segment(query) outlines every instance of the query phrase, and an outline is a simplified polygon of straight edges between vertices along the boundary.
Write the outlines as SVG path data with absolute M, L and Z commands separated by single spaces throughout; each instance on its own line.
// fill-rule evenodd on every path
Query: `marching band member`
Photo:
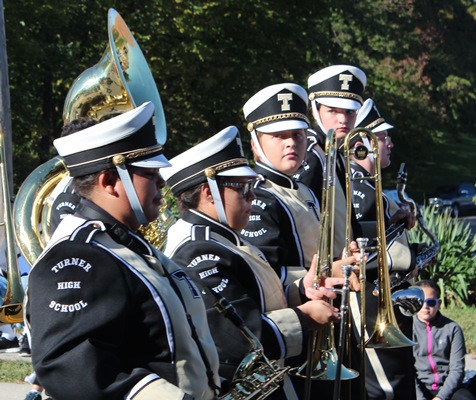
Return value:
M 338 320 L 337 310 L 321 297 L 335 298 L 335 294 L 323 288 L 317 289 L 312 288 L 314 269 L 288 287 L 285 293 L 281 282 L 261 251 L 237 233 L 248 224 L 252 203 L 256 198 L 252 189 L 257 174 L 249 166 L 244 156 L 240 137 L 237 127 L 229 126 L 210 138 L 170 160 L 172 167 L 163 171 L 163 175 L 178 201 L 181 217 L 168 231 L 167 245 L 165 254 L 182 267 L 202 291 L 207 308 L 210 327 L 220 354 L 220 375 L 231 380 L 239 364 L 250 350 L 250 344 L 234 325 L 214 308 L 216 298 L 210 293 L 215 292 L 229 301 L 244 319 L 248 327 L 260 338 L 269 359 L 280 359 L 301 354 L 305 347 L 308 329 L 317 329 L 330 321 Z M 342 279 L 329 278 L 324 286 L 329 287 L 336 283 L 342 284 Z M 285 384 L 286 394 L 292 398 L 292 389 Z
M 367 80 L 366 74 L 359 68 L 349 65 L 335 65 L 321 69 L 309 77 L 308 82 L 309 97 L 311 100 L 312 114 L 317 126 L 312 130 L 307 130 L 307 148 L 305 161 L 298 175 L 300 180 L 311 188 L 320 201 L 322 192 L 324 156 L 324 138 L 329 129 L 334 129 L 337 139 L 338 146 L 342 143 L 345 137 L 354 126 L 356 118 L 356 112 L 362 105 L 363 101 L 362 96 Z M 346 245 L 345 230 L 346 222 L 345 167 L 342 156 L 337 157 L 336 173 L 337 177 L 335 193 L 335 221 L 334 254 L 338 254 Z M 352 229 L 354 233 L 354 238 L 358 237 L 359 228 L 353 215 L 352 222 Z
M 204 304 L 199 291 L 182 269 L 148 244 L 137 232 L 140 225 L 155 220 L 158 216 L 164 182 L 158 170 L 170 166 L 157 142 L 153 120 L 154 104 L 147 102 L 137 108 L 91 127 L 55 140 L 54 145 L 64 159 L 76 189 L 82 198 L 74 213 L 64 218 L 30 273 L 27 294 L 25 317 L 30 328 L 32 341 L 32 362 L 40 383 L 54 399 L 146 399 L 155 398 L 180 399 L 212 399 L 217 396 L 220 382 L 218 375 L 218 354 L 209 330 Z
M 306 152 L 306 133 L 309 123 L 307 116 L 308 97 L 305 89 L 293 83 L 284 83 L 269 86 L 259 91 L 246 102 L 243 108 L 244 115 L 251 135 L 255 164 L 254 170 L 259 176 L 254 188 L 256 198 L 252 203 L 252 212 L 248 226 L 241 230 L 241 236 L 255 245 L 263 252 L 284 283 L 306 273 L 310 266 L 312 258 L 318 247 L 320 228 L 320 213 L 319 204 L 312 190 L 293 176 L 302 165 Z M 342 260 L 334 261 L 330 275 L 343 277 L 341 266 L 355 264 L 356 258 L 352 255 Z M 304 386 L 304 378 L 292 378 L 297 390 L 302 397 Z M 306 357 L 298 357 L 287 361 L 293 366 L 301 366 Z M 313 384 L 313 391 L 323 394 L 325 389 L 321 381 Z M 351 274 L 351 286 L 358 291 L 359 283 L 356 274 Z M 327 388 L 332 394 L 332 386 Z M 335 256 L 342 252 L 342 247 Z
M 252 204 L 252 212 L 248 226 L 241 230 L 241 236 L 256 245 L 266 256 L 282 281 L 303 274 L 309 269 L 319 241 L 320 221 L 320 208 L 316 197 L 311 189 L 293 177 L 302 164 L 306 150 L 306 129 L 310 126 L 306 114 L 308 101 L 305 89 L 293 83 L 283 83 L 266 87 L 251 97 L 244 106 L 243 110 L 252 139 L 251 143 L 255 161 L 254 170 L 259 176 L 254 189 L 256 197 Z M 356 262 L 352 255 L 348 260 L 338 261 L 336 265 L 347 265 Z

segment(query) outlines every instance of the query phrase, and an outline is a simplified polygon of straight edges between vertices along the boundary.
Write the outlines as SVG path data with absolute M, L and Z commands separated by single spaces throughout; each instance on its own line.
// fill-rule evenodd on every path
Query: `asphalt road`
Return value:
M 467 217 L 462 217 L 461 219 L 469 223 L 471 227 L 473 234 L 476 234 L 476 216 L 465 216 Z

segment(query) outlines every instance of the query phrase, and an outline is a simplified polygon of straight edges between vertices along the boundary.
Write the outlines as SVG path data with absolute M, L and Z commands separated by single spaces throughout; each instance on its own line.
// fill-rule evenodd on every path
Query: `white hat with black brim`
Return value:
M 75 133 L 56 139 L 53 143 L 59 154 L 64 160 L 71 177 L 78 177 L 91 174 L 112 168 L 116 168 L 125 187 L 131 205 L 140 224 L 144 225 L 148 224 L 141 207 L 127 169 L 127 165 L 146 168 L 163 168 L 170 167 L 170 163 L 163 154 L 163 148 L 157 141 L 154 125 L 154 103 L 147 102 L 129 111 Z
M 394 128 L 394 126 L 389 124 L 385 120 L 381 115 L 372 99 L 367 99 L 364 103 L 362 107 L 358 110 L 355 125 L 355 127 L 360 127 L 364 128 L 369 129 L 374 133 L 380 132 Z
M 309 98 L 313 103 L 316 102 L 332 108 L 340 108 L 350 110 L 357 110 L 362 106 L 363 102 L 362 96 L 364 91 L 367 80 L 365 73 L 360 69 L 356 67 L 348 65 L 333 65 L 320 70 L 309 77 L 308 82 Z
M 175 196 L 179 196 L 182 193 L 202 183 L 208 183 L 214 200 L 220 222 L 228 224 L 218 187 L 216 180 L 217 177 L 245 177 L 256 178 L 258 175 L 250 168 L 247 160 L 244 155 L 241 139 L 237 127 L 233 126 L 229 126 L 210 138 L 171 159 L 170 162 L 172 166 L 162 172 L 162 176 L 170 187 Z
M 307 116 L 308 104 L 308 98 L 306 90 L 302 87 L 293 83 L 283 83 L 269 86 L 261 90 L 254 95 L 244 104 L 243 109 L 244 116 L 247 122 L 247 128 L 251 135 L 253 141 L 262 161 L 272 168 L 274 167 L 265 156 L 258 139 L 256 132 L 267 133 L 271 133 L 292 130 L 308 129 L 310 124 Z

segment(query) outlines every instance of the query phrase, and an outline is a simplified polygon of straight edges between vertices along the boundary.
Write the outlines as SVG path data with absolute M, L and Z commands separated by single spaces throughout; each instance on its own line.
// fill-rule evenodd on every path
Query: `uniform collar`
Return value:
M 238 246 L 242 244 L 240 237 L 234 230 L 227 226 L 213 219 L 197 210 L 189 210 L 183 214 L 182 219 L 194 225 L 203 225 L 208 227 L 210 231 L 216 233 L 221 236 Z
M 370 176 L 370 173 L 362 166 L 353 160 L 351 160 L 350 163 L 352 169 L 360 173 L 364 176 Z
M 110 236 L 117 242 L 129 248 L 137 253 L 152 255 L 152 252 L 148 244 L 140 233 L 133 232 L 124 225 L 118 221 L 103 209 L 91 201 L 84 198 L 81 199 L 76 210 L 75 215 L 88 220 L 99 220 L 104 223 Z
M 257 162 L 254 168 L 255 172 L 263 176 L 274 183 L 286 188 L 297 189 L 298 187 L 296 183 L 293 178 L 289 176 L 267 166 L 259 162 Z
M 429 320 L 429 325 L 432 326 L 437 326 L 440 321 L 443 317 L 443 313 L 442 315 L 440 311 L 437 311 L 437 313 L 434 318 L 430 321 Z M 415 314 L 415 318 L 418 323 L 424 326 L 426 326 L 428 323 L 425 321 L 421 321 Z

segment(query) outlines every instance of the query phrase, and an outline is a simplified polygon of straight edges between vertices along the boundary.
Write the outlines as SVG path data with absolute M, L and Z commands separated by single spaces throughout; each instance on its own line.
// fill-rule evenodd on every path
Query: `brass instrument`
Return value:
M 228 318 L 236 325 L 251 344 L 252 349 L 244 358 L 235 372 L 232 382 L 232 390 L 219 398 L 221 400 L 260 400 L 264 399 L 278 389 L 285 376 L 288 371 L 289 367 L 280 366 L 277 360 L 270 361 L 265 355 L 263 347 L 259 340 L 245 324 L 243 320 L 237 313 L 233 306 L 224 298 L 213 292 L 217 299 L 215 306 L 219 312 L 224 314 Z
M 369 150 L 364 146 L 357 146 L 351 153 L 350 144 L 353 138 L 359 135 L 368 139 L 371 144 L 372 152 L 374 159 L 374 174 L 368 177 L 358 177 L 359 180 L 365 179 L 374 181 L 376 198 L 377 235 L 378 273 L 378 311 L 374 330 L 369 339 L 365 343 L 365 347 L 370 348 L 392 348 L 413 346 L 416 344 L 404 335 L 398 326 L 393 309 L 393 305 L 391 293 L 389 271 L 386 250 L 386 240 L 383 201 L 383 194 L 381 180 L 381 172 L 377 138 L 369 129 L 361 128 L 355 128 L 347 134 L 344 143 L 344 154 L 346 161 L 346 191 L 348 206 L 348 217 L 349 219 L 353 195 L 351 186 L 352 182 L 351 169 L 350 163 L 351 155 L 359 159 L 364 159 L 368 156 Z M 347 242 L 350 243 L 350 233 L 346 234 Z M 365 304 L 363 302 L 360 307 L 365 308 Z
M 440 249 L 440 245 L 437 237 L 429 230 L 419 209 L 414 201 L 406 197 L 405 193 L 405 189 L 407 181 L 407 173 L 405 163 L 401 163 L 397 178 L 397 191 L 398 197 L 402 204 L 409 206 L 410 210 L 417 218 L 420 229 L 428 236 L 432 243 L 431 245 L 420 252 L 416 255 L 416 267 L 419 271 L 424 268 L 434 260 L 438 254 Z M 392 288 L 411 279 L 411 272 L 404 275 L 397 272 L 396 276 L 392 278 L 391 286 Z
M 165 118 L 160 96 L 144 55 L 121 16 L 113 9 L 108 10 L 108 30 L 109 42 L 99 63 L 83 72 L 72 84 L 65 101 L 63 114 L 64 124 L 81 117 L 88 117 L 99 122 L 113 116 L 130 110 L 146 101 L 152 101 L 155 106 L 154 123 L 158 143 L 165 144 L 167 136 Z M 64 164 L 58 156 L 34 169 L 17 193 L 14 208 L 16 235 L 22 253 L 29 263 L 33 264 L 51 237 L 50 226 L 51 207 L 54 201 L 54 189 L 68 173 Z M 149 224 L 150 229 L 141 227 L 142 231 L 155 246 L 162 250 L 165 245 L 166 230 L 176 220 L 163 201 L 158 219 Z
M 81 117 L 88 117 L 97 121 L 101 121 L 110 117 L 130 110 L 147 101 L 152 101 L 155 106 L 154 122 L 158 144 L 165 144 L 167 135 L 165 117 L 160 96 L 153 77 L 142 52 L 126 24 L 117 11 L 111 8 L 108 12 L 108 30 L 109 42 L 101 59 L 97 64 L 81 73 L 72 84 L 65 101 L 63 112 L 63 119 L 65 124 Z
M 50 220 L 54 199 L 51 195 L 54 189 L 60 181 L 69 175 L 60 156 L 54 158 L 36 168 L 26 179 L 22 184 L 15 199 L 13 210 L 16 240 L 22 254 L 31 267 L 51 237 Z
M 24 291 L 21 280 L 16 253 L 16 249 L 13 228 L 10 191 L 8 183 L 8 177 L 6 169 L 7 165 L 6 158 L 3 129 L 0 128 L 0 163 L 2 186 L 2 199 L 4 216 L 4 220 L 2 223 L 5 227 L 6 254 L 7 270 L 7 288 L 5 296 L 1 299 L 0 310 L 0 322 L 8 324 L 15 323 L 23 322 L 23 303 Z
M 158 218 L 150 223 L 146 226 L 141 226 L 139 229 L 142 234 L 147 241 L 152 245 L 158 248 L 159 250 L 164 251 L 166 246 L 167 232 L 170 227 L 176 222 L 176 218 L 167 206 L 165 194 L 160 205 L 160 212 Z
M 315 287 L 319 286 L 321 276 L 330 276 L 332 269 L 333 255 L 334 223 L 335 185 L 336 173 L 335 174 L 337 152 L 336 135 L 332 128 L 326 135 L 325 150 L 325 159 L 323 175 L 323 187 L 321 213 L 320 240 L 317 255 L 314 282 Z M 311 380 L 347 380 L 356 378 L 359 374 L 355 371 L 342 366 L 339 362 L 334 339 L 334 323 L 328 323 L 318 332 L 312 332 L 309 337 L 310 343 L 308 347 L 307 361 L 301 366 L 291 371 L 296 375 L 306 378 L 305 393 L 305 399 L 309 399 L 310 393 Z

